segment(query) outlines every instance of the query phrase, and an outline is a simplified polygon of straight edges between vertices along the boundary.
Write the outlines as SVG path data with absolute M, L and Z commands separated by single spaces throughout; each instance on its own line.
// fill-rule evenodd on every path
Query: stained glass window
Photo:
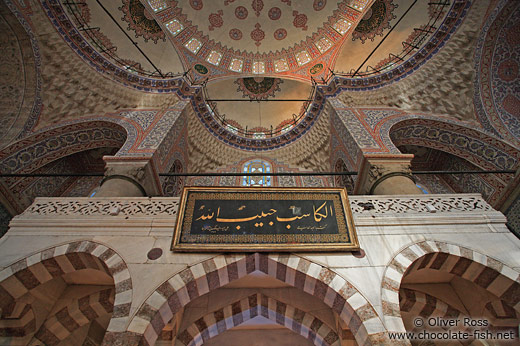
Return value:
M 343 35 L 348 31 L 352 24 L 347 21 L 343 19 L 339 19 L 333 26 L 333 27 L 336 31 L 342 35 Z
M 183 25 L 177 20 L 175 19 L 166 24 L 167 29 L 171 32 L 173 36 L 176 36 L 182 29 L 183 31 Z
M 243 167 L 243 173 L 271 173 L 271 165 L 267 162 L 263 160 L 259 159 L 255 159 L 245 163 Z M 271 186 L 272 176 L 244 176 L 242 182 L 242 186 L 267 186 L 265 187 Z
M 264 62 L 256 61 L 254 62 L 253 63 L 253 74 L 261 74 L 265 73 L 265 64 Z
M 264 139 L 266 138 L 266 134 L 263 132 L 257 132 L 253 133 L 252 137 L 255 139 Z

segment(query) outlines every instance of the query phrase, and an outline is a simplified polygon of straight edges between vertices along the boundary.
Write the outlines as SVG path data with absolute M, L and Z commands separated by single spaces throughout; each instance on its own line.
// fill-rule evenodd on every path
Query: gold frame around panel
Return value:
M 175 252 L 305 252 L 344 251 L 355 251 L 359 250 L 359 244 L 353 221 L 352 213 L 346 190 L 342 188 L 288 188 L 266 187 L 184 187 L 180 200 L 179 208 L 171 246 L 171 250 Z M 302 195 L 316 193 L 335 193 L 340 195 L 343 213 L 350 242 L 319 243 L 319 242 L 295 244 L 279 243 L 275 244 L 255 243 L 181 243 L 182 226 L 184 222 L 186 214 L 186 209 L 188 205 L 187 197 L 190 192 L 205 192 L 210 193 L 214 192 L 225 193 L 241 193 L 245 192 L 266 193 L 274 192 L 287 194 L 291 193 L 302 194 Z M 186 215 L 189 218 L 193 217 L 193 210 L 191 210 L 191 215 Z M 339 225 L 340 220 L 336 219 Z

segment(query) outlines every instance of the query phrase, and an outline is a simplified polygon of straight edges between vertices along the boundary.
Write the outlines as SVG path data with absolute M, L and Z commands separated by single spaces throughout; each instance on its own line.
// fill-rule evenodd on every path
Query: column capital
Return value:
M 415 182 L 411 174 L 411 161 L 414 157 L 413 154 L 367 154 L 364 157 L 360 167 L 354 193 L 357 194 L 386 194 L 409 193 L 421 193 L 419 189 L 416 187 Z M 389 189 L 390 182 L 397 185 Z
M 105 166 L 105 176 L 97 196 L 126 196 L 130 191 L 124 189 L 129 188 L 133 195 L 138 193 L 143 196 L 158 196 L 162 195 L 162 188 L 160 182 L 159 176 L 151 159 L 145 158 L 134 158 L 110 156 L 104 156 Z M 119 180 L 119 183 L 115 183 L 113 180 Z M 110 190 L 108 192 L 108 186 L 110 186 Z

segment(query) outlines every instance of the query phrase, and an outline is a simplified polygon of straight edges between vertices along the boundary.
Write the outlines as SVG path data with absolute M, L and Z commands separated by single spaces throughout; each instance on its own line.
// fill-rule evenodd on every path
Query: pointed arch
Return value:
M 4 306 L 1 310 L 0 319 L 3 320 L 0 326 L 0 337 L 11 337 L 14 339 L 28 335 L 36 331 L 36 323 L 34 311 L 31 304 L 20 302 L 12 302 L 9 304 Z
M 42 284 L 71 272 L 83 269 L 94 269 L 104 272 L 113 278 L 115 293 L 112 318 L 106 331 L 124 331 L 129 318 L 130 306 L 132 295 L 132 284 L 129 271 L 126 264 L 119 254 L 105 245 L 88 240 L 84 240 L 60 245 L 41 251 L 22 259 L 0 271 L 0 310 L 17 303 L 16 300 Z
M 520 312 L 520 273 L 503 263 L 476 251 L 454 244 L 430 240 L 413 244 L 401 250 L 390 262 L 384 271 L 381 290 L 384 319 L 387 329 L 393 331 L 405 331 L 401 316 L 401 311 L 399 303 L 399 291 L 402 279 L 404 275 L 414 269 L 425 268 L 436 270 L 443 270 L 467 280 L 487 290 L 516 310 Z
M 256 271 L 264 273 L 316 297 L 328 305 L 351 330 L 358 344 L 363 345 L 369 345 L 381 343 L 387 338 L 383 324 L 372 306 L 362 294 L 351 284 L 339 275 L 327 268 L 296 256 L 287 255 L 254 253 L 246 255 L 221 255 L 189 267 L 172 277 L 161 285 L 146 299 L 130 322 L 126 335 L 119 335 L 115 333 L 109 333 L 105 338 L 105 344 L 125 338 L 134 343 L 138 341 L 142 345 L 153 345 L 164 327 L 175 314 L 188 303 L 196 298 Z
M 443 151 L 462 158 L 483 169 L 514 169 L 518 164 L 520 154 L 517 148 L 511 144 L 481 131 L 453 121 L 444 121 L 428 116 L 415 117 L 411 114 L 404 118 L 395 118 L 385 124 L 382 129 L 382 134 L 386 134 L 394 147 L 407 144 L 423 146 Z
M 224 307 L 203 316 L 179 333 L 177 339 L 187 346 L 200 346 L 205 342 L 214 337 L 249 320 L 258 316 L 262 316 L 308 339 L 317 346 L 339 346 L 339 336 L 326 324 L 314 315 L 262 294 L 256 293 L 232 303 Z
M 75 300 L 71 303 L 58 311 L 53 315 L 47 318 L 45 322 L 35 334 L 33 340 L 41 342 L 45 345 L 56 345 L 65 339 L 77 329 L 93 321 L 97 318 L 113 312 L 114 298 L 114 292 L 113 288 L 105 289 L 86 295 Z
M 464 316 L 464 313 L 436 297 L 430 295 L 426 293 L 415 290 L 405 288 L 401 288 L 399 296 L 401 311 L 408 312 L 415 316 L 418 316 L 426 318 L 433 316 L 445 319 L 455 319 L 460 316 Z

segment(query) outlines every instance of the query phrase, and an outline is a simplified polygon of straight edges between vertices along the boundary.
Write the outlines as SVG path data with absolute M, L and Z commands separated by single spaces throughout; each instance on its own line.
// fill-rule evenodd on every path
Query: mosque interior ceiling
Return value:
M 42 2 L 47 14 L 58 28 L 76 29 L 84 44 L 88 44 L 97 57 L 106 61 L 103 65 L 110 79 L 122 74 L 123 84 L 142 78 L 132 85 L 140 90 L 153 92 L 162 87 L 166 92 L 176 78 L 183 76 L 190 81 L 191 86 L 202 86 L 205 99 L 281 100 L 285 99 L 298 100 L 291 102 L 206 102 L 219 127 L 240 137 L 247 137 L 262 141 L 267 137 L 289 136 L 292 128 L 302 124 L 310 103 L 316 100 L 317 92 L 313 93 L 313 88 L 333 84 L 334 93 L 339 85 L 347 90 L 359 88 L 359 80 L 376 88 L 385 85 L 386 73 L 400 69 L 410 70 L 405 64 L 418 53 L 427 57 L 443 37 L 433 35 L 442 25 L 446 31 L 453 27 L 467 1 L 446 5 L 442 2 L 381 0 L 303 1 L 258 0 L 252 1 L 172 1 L 164 0 L 150 1 L 128 0 L 106 2 L 94 0 L 87 0 L 80 3 L 66 1 Z M 302 132 L 306 132 L 317 119 L 313 118 L 302 126 Z M 235 143 L 235 147 L 252 150 L 251 146 Z M 58 23 L 64 15 L 68 24 Z M 277 145 L 265 145 L 272 150 Z

